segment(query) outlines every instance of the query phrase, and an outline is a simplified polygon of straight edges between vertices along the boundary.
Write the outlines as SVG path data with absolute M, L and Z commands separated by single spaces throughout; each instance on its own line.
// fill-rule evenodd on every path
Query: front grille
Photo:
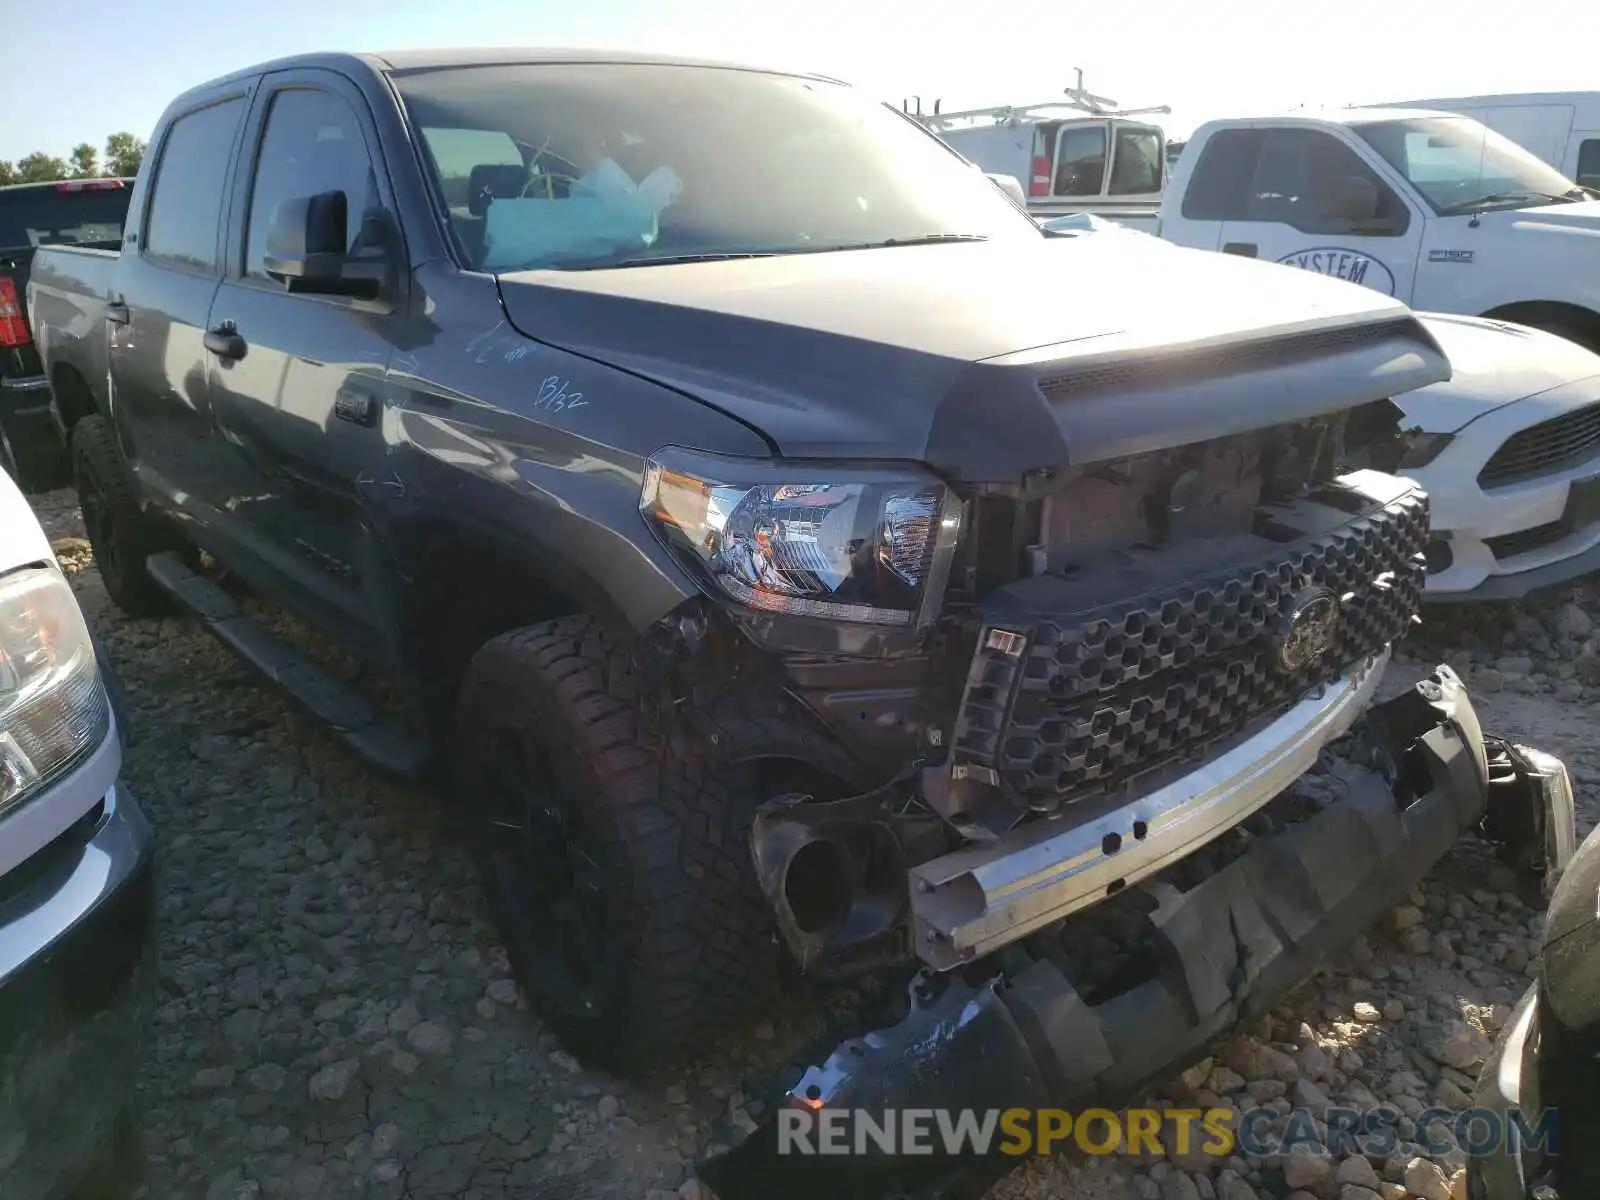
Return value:
M 1569 521 L 1559 520 L 1525 530 L 1485 539 L 1484 543 L 1498 561 L 1503 561 L 1550 546 L 1571 535 L 1573 531 Z
M 1575 466 L 1600 451 L 1600 403 L 1595 403 L 1563 414 L 1519 431 L 1507 439 L 1493 454 L 1477 476 L 1481 487 L 1502 485 Z
M 1415 493 L 1326 533 L 1287 543 L 1262 559 L 1215 569 L 1165 594 L 1140 595 L 1071 615 L 1035 619 L 1019 656 L 1015 640 L 982 631 L 967 682 L 953 742 L 954 765 L 1040 807 L 1097 794 L 1175 760 L 1200 757 L 1214 743 L 1285 709 L 1306 691 L 1402 636 L 1418 609 L 1426 572 L 1423 553 L 1428 534 L 1426 498 Z M 1295 675 L 1282 670 L 1269 637 L 1302 589 L 1318 584 L 1345 598 L 1333 644 L 1317 665 Z

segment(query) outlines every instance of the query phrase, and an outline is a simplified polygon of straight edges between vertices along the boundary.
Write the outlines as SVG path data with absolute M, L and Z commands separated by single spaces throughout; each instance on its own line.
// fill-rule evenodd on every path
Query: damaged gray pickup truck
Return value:
M 1408 445 L 1390 396 L 1448 377 L 1449 363 L 1406 308 L 1365 288 L 1240 259 L 1045 233 L 978 172 L 902 115 L 830 80 L 647 57 L 497 50 L 285 59 L 186 92 L 164 115 L 135 186 L 121 253 L 46 246 L 35 259 L 28 300 L 95 551 L 112 597 L 134 614 L 181 602 L 373 760 L 405 772 L 443 763 L 512 960 L 539 1014 L 580 1057 L 615 1070 L 641 1071 L 743 1018 L 789 963 L 821 981 L 883 973 L 911 998 L 902 1020 L 817 1062 L 789 1093 L 793 1104 L 904 1107 L 1115 1103 L 1269 1005 L 1410 889 L 1459 836 L 1481 827 L 1536 872 L 1571 845 L 1571 788 L 1558 761 L 1487 738 L 1447 667 L 1393 702 L 1371 706 L 1393 646 L 1417 617 L 1428 525 L 1426 497 L 1394 473 Z M 386 710 L 266 634 L 234 602 L 240 583 L 288 604 L 389 684 Z M 711 1170 L 725 1196 L 748 1176 L 770 1197 L 805 1171 L 758 1172 L 763 1130 Z

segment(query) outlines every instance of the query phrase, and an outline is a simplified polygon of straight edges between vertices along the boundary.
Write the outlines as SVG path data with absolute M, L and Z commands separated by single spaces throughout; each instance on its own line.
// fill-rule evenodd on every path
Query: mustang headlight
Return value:
M 109 727 L 109 709 L 88 631 L 70 587 L 54 568 L 29 568 L 0 577 L 0 815 L 77 763 L 106 737 Z
M 675 449 L 664 450 L 647 461 L 640 511 L 676 551 L 695 562 L 727 596 L 751 609 L 857 623 L 918 628 L 933 617 L 942 598 L 960 527 L 961 501 L 932 475 L 899 467 L 865 468 L 857 464 L 836 466 L 725 458 Z
M 1446 433 L 1419 433 L 1412 437 L 1399 464 L 1400 470 L 1425 468 L 1454 441 L 1454 434 Z

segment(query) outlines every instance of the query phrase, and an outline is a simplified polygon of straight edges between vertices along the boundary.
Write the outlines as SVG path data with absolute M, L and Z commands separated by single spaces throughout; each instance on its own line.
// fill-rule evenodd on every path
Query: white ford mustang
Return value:
M 1425 598 L 1431 602 L 1508 600 L 1600 570 L 1600 356 L 1570 340 L 1512 323 L 1442 314 L 1419 314 L 1451 360 L 1453 379 L 1396 397 L 1408 427 L 1422 430 L 1397 472 L 1417 480 L 1429 492 L 1432 530 Z M 1153 250 L 1169 245 L 1150 235 L 1083 213 L 1039 222 L 1056 236 L 1121 234 Z
M 1433 539 L 1428 548 L 1428 601 L 1510 600 L 1600 569 L 1600 356 L 1564 338 L 1505 322 L 1438 314 L 1419 314 L 1451 360 L 1453 379 L 1397 397 L 1409 425 L 1423 430 L 1398 472 L 1419 481 L 1429 493 Z

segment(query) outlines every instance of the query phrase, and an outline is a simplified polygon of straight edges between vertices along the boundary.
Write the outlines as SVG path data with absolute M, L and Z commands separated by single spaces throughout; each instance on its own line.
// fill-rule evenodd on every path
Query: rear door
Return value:
M 232 160 L 249 101 L 249 86 L 242 84 L 196 98 L 191 106 L 175 114 L 150 152 L 154 165 L 126 234 L 107 315 L 112 410 L 125 453 L 136 474 L 158 502 L 194 515 L 203 529 L 228 494 L 238 459 L 213 438 L 207 372 L 209 356 L 204 343 L 209 313 L 221 272 L 222 221 Z
M 397 297 L 372 300 L 290 293 L 263 269 L 267 232 L 275 209 L 288 199 L 342 190 L 348 199 L 347 247 L 359 250 L 364 211 L 394 208 L 369 110 L 359 91 L 339 74 L 320 70 L 299 70 L 266 76 L 256 101 L 235 186 L 227 269 L 212 319 L 239 339 L 239 356 L 213 359 L 210 374 L 218 424 L 226 437 L 245 447 L 262 468 L 262 488 L 235 505 L 253 557 L 296 596 L 317 596 L 324 625 L 363 640 L 372 631 L 377 606 L 362 599 L 382 559 L 380 528 L 385 505 L 400 502 L 406 487 L 392 467 L 382 439 L 381 406 Z
M 1057 132 L 1051 198 L 1084 201 L 1098 200 L 1103 194 L 1106 170 L 1109 155 L 1108 130 L 1105 123 L 1063 124 Z
M 1256 135 L 1229 166 L 1236 173 L 1227 187 L 1219 242 L 1224 251 L 1285 264 L 1353 282 L 1406 301 L 1411 298 L 1425 222 L 1422 213 L 1340 136 L 1327 129 L 1302 126 L 1269 126 L 1247 131 Z M 1339 214 L 1339 193 L 1366 188 L 1376 200 L 1375 217 L 1356 220 Z

